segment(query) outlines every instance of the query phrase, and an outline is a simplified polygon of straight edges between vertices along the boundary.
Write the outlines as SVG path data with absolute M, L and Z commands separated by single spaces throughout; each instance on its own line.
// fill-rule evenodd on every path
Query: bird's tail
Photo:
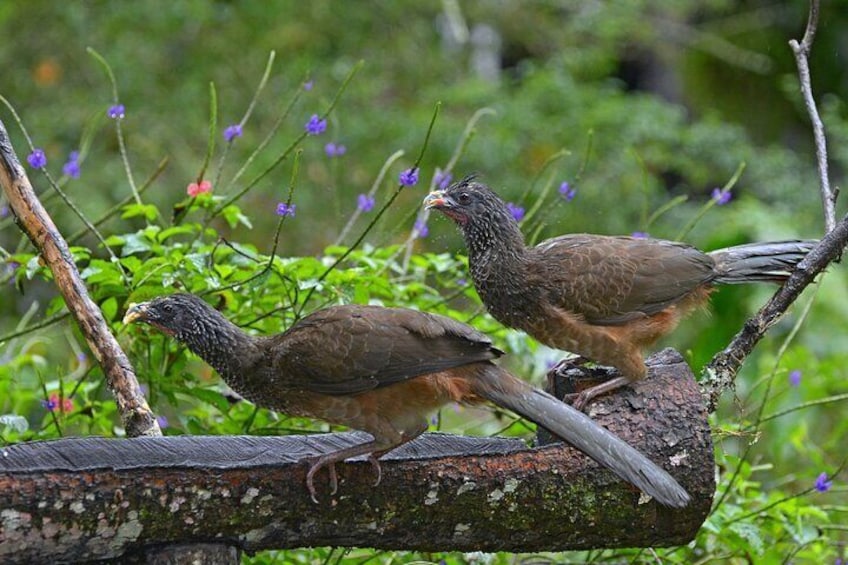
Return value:
M 685 507 L 690 500 L 690 496 L 673 477 L 634 448 L 578 410 L 548 394 L 522 381 L 496 365 L 491 364 L 475 379 L 474 392 L 492 402 L 507 408 L 547 429 L 657 500 L 664 505 L 677 508 Z
M 754 243 L 730 247 L 713 251 L 708 254 L 715 260 L 718 275 L 714 281 L 720 283 L 735 284 L 753 282 L 783 282 L 788 278 L 794 268 L 818 242 L 814 240 L 792 240 L 772 242 Z

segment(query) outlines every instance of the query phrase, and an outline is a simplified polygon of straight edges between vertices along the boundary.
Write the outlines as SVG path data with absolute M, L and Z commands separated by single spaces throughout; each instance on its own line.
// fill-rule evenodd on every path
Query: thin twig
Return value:
M 838 196 L 838 191 L 831 188 L 829 178 L 827 159 L 827 147 L 824 126 L 817 109 L 812 90 L 808 59 L 816 33 L 819 13 L 819 0 L 811 0 L 807 26 L 803 37 L 800 43 L 794 39 L 790 40 L 789 44 L 794 54 L 799 76 L 801 90 L 807 110 L 812 123 L 814 140 L 815 144 L 821 194 L 825 219 L 825 226 L 827 231 L 832 230 L 836 223 L 835 203 Z
M 129 159 L 121 124 L 123 117 L 117 117 L 115 120 L 116 134 L 119 145 L 119 149 L 127 178 L 134 198 L 137 204 L 141 205 L 143 203 L 141 199 L 135 183 Z M 91 47 L 87 47 L 87 52 L 91 55 L 104 67 L 111 85 L 112 89 L 113 104 L 117 105 L 119 102 L 116 78 L 110 66 L 104 57 Z

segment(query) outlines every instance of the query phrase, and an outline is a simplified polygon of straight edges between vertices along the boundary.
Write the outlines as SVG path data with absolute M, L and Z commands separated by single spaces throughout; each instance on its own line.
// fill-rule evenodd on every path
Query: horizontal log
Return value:
M 307 466 L 299 460 L 361 441 L 367 435 L 358 432 L 280 437 L 142 437 L 129 439 L 73 438 L 0 447 L 0 563 L 73 561 L 133 556 L 164 544 L 221 544 L 247 551 L 312 546 L 350 546 L 429 551 L 550 551 L 587 548 L 680 545 L 692 539 L 709 511 L 714 489 L 712 443 L 698 389 L 687 366 L 679 358 L 671 364 L 651 366 L 651 376 L 628 391 L 598 399 L 590 408 L 592 416 L 670 471 L 693 496 L 693 503 L 679 511 L 663 507 L 574 449 L 561 443 L 531 449 L 521 440 L 428 433 L 382 458 L 382 483 L 374 488 L 375 473 L 368 461 L 356 460 L 339 465 L 339 492 L 330 497 L 324 471 L 317 476 L 320 503 L 312 502 L 304 486 Z

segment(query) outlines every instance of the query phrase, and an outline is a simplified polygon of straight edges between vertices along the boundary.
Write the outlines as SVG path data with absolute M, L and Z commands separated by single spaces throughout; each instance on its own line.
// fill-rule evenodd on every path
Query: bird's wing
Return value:
M 264 365 L 279 378 L 283 375 L 287 385 L 293 388 L 332 395 L 355 394 L 393 383 L 475 362 L 493 359 L 501 354 L 486 336 L 470 327 L 445 317 L 406 309 L 371 306 L 349 305 L 324 309 L 305 318 L 285 333 L 268 339 L 270 346 L 266 348 L 270 357 Z
M 537 284 L 547 292 L 546 298 L 553 304 L 581 315 L 590 323 L 602 325 L 615 325 L 660 312 L 715 276 L 713 260 L 709 256 L 686 244 L 656 239 L 575 234 L 549 239 L 530 250 L 532 260 L 528 262 L 530 284 Z

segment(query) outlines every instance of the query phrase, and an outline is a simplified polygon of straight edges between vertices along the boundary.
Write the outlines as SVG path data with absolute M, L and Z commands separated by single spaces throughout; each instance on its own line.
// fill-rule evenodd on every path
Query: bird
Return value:
M 319 501 L 313 478 L 322 467 L 329 469 L 331 494 L 335 494 L 338 486 L 335 464 L 348 458 L 366 455 L 376 469 L 378 485 L 382 472 L 377 458 L 422 434 L 428 428 L 428 415 L 450 401 L 471 405 L 489 401 L 525 417 L 546 428 L 667 507 L 680 508 L 689 503 L 690 495 L 672 476 L 633 447 L 569 405 L 519 379 L 493 362 L 503 354 L 486 335 L 451 318 L 416 310 L 368 305 L 337 305 L 314 311 L 280 334 L 265 336 L 249 335 L 197 295 L 176 292 L 128 307 L 123 323 L 145 323 L 180 342 L 214 368 L 232 389 L 258 406 L 292 415 L 317 419 L 367 432 L 374 439 L 308 459 L 306 486 L 314 502 Z
M 619 375 L 572 396 L 572 405 L 583 410 L 595 397 L 646 377 L 647 370 L 643 357 L 644 350 L 675 329 L 679 321 L 691 311 L 707 303 L 710 294 L 718 283 L 783 282 L 817 242 L 808 239 L 745 244 L 705 253 L 686 243 L 644 237 L 596 235 L 583 233 L 562 235 L 528 247 L 518 224 L 501 197 L 472 175 L 425 196 L 424 208 L 438 210 L 455 222 L 462 234 L 467 248 L 470 274 L 478 294 L 490 314 L 503 325 L 523 331 L 544 345 L 576 354 L 580 362 L 591 361 L 618 369 Z

